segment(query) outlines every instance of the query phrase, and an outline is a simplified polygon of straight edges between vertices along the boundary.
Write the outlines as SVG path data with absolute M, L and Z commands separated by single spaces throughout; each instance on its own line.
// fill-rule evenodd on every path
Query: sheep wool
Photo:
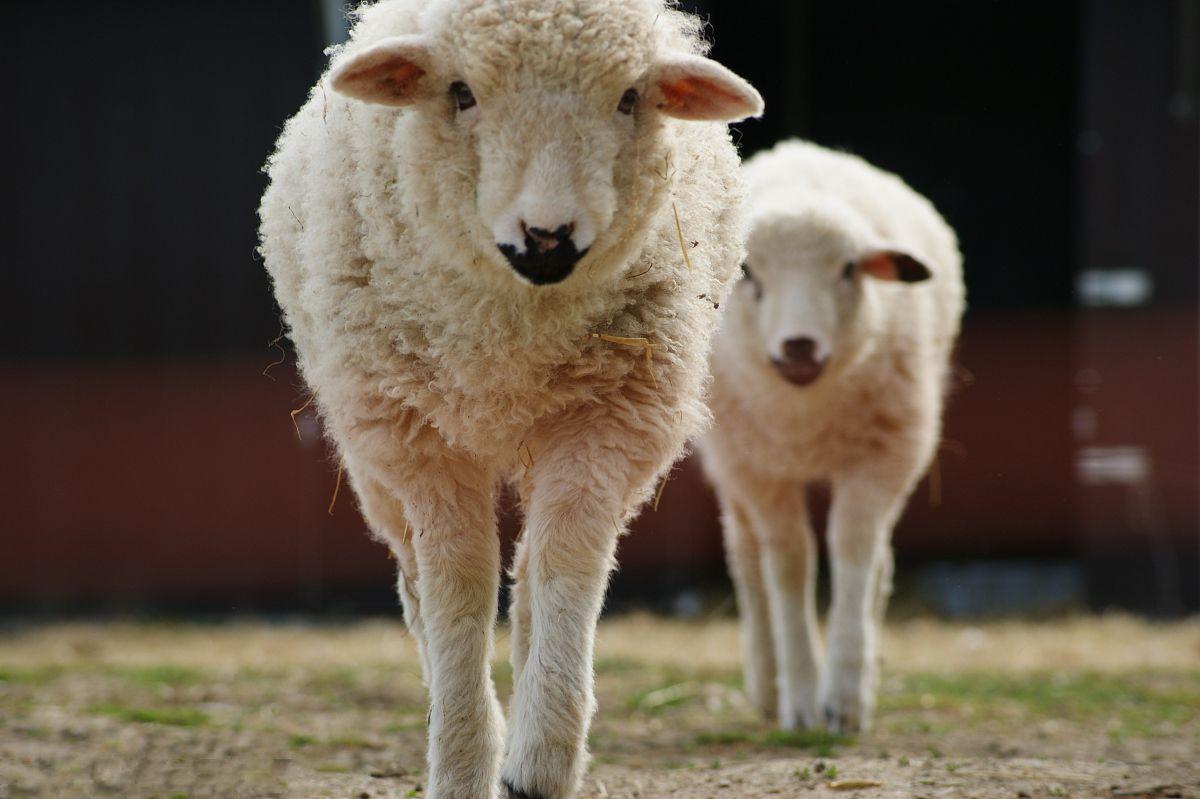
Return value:
M 266 168 L 271 180 L 261 202 L 261 249 L 303 373 L 373 533 L 394 549 L 399 566 L 399 593 L 430 688 L 428 797 L 493 797 L 501 782 L 509 796 L 556 798 L 572 795 L 586 766 L 585 737 L 593 710 L 591 643 L 618 534 L 709 416 L 702 399 L 711 333 L 744 251 L 738 159 L 724 123 L 761 113 L 761 97 L 742 79 L 705 57 L 697 20 L 658 0 L 386 0 L 357 11 L 349 43 L 332 51 L 331 67 L 284 130 Z M 497 482 L 517 483 L 526 518 L 511 571 L 514 684 L 507 734 L 488 673 L 500 566 L 494 506 Z
M 747 161 L 748 251 L 744 278 L 733 294 L 712 354 L 714 427 L 701 444 L 705 470 L 718 492 L 729 566 L 735 583 L 742 624 L 747 689 L 760 708 L 787 728 L 818 727 L 853 732 L 869 725 L 874 702 L 879 625 L 891 587 L 891 531 L 911 491 L 928 466 L 938 443 L 950 358 L 965 302 L 957 237 L 931 204 L 899 179 L 854 156 L 791 140 Z M 833 592 L 824 657 L 816 626 L 815 581 L 817 551 L 806 505 L 805 485 L 827 481 L 833 491 L 828 530 Z

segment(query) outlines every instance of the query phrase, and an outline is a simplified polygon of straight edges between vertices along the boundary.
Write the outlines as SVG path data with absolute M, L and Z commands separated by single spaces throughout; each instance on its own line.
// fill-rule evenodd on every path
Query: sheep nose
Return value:
M 573 222 L 561 225 L 552 231 L 537 227 L 527 227 L 523 221 L 521 227 L 527 239 L 541 252 L 545 252 L 555 249 L 561 244 L 570 239 L 574 231 L 575 226 Z
M 799 337 L 785 340 L 782 347 L 784 356 L 788 361 L 805 362 L 816 362 L 816 341 L 808 337 Z
M 516 272 L 534 285 L 545 285 L 561 282 L 571 274 L 576 264 L 588 252 L 587 248 L 578 249 L 573 238 L 575 222 L 562 223 L 552 230 L 543 227 L 527 226 L 523 220 L 519 225 L 524 237 L 523 252 L 511 244 L 501 243 L 498 247 Z
M 808 337 L 798 337 L 785 340 L 782 345 L 783 358 L 772 358 L 773 365 L 783 378 L 794 384 L 803 386 L 814 382 L 820 375 L 827 359 L 817 357 L 817 341 Z

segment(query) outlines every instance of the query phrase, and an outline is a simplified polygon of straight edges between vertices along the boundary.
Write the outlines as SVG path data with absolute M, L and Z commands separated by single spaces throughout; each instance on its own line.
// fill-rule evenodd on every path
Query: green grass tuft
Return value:
M 321 773 L 349 773 L 352 769 L 348 766 L 335 763 L 325 763 L 314 766 L 314 770 Z
M 100 704 L 90 708 L 91 713 L 113 717 L 123 721 L 135 723 L 149 723 L 185 727 L 193 727 L 209 724 L 210 718 L 206 713 L 194 708 L 183 707 L 155 708 L 133 707 L 111 704 Z
M 0 667 L 0 684 L 21 685 L 43 685 L 57 679 L 65 672 L 65 667 L 54 665 L 52 666 L 24 667 Z
M 855 742 L 853 738 L 816 730 L 802 730 L 788 731 L 775 729 L 760 733 L 743 730 L 726 729 L 701 732 L 692 739 L 695 746 L 730 746 L 742 744 L 764 747 L 808 749 L 818 756 L 825 757 L 832 755 L 836 746 L 849 745 Z
M 1069 675 L 1046 673 L 1024 674 L 917 674 L 903 676 L 898 690 L 886 691 L 880 695 L 881 717 L 892 711 L 931 711 L 985 719 L 1012 719 L 1014 714 L 1085 723 L 1101 719 L 1115 719 L 1118 725 L 1114 735 L 1153 735 L 1163 725 L 1180 725 L 1200 714 L 1200 674 L 1163 674 L 1162 673 L 1110 674 L 1088 673 Z
M 148 686 L 177 686 L 198 684 L 210 678 L 202 672 L 194 668 L 165 664 L 151 667 L 127 667 L 110 669 L 112 674 L 128 681 Z

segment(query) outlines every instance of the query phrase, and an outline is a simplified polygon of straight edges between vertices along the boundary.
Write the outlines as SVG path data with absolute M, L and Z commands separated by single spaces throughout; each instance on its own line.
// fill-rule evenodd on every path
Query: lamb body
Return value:
M 878 632 L 891 581 L 890 532 L 911 491 L 928 466 L 938 443 L 950 357 L 965 301 L 956 236 L 930 203 L 897 178 L 855 157 L 792 140 L 746 161 L 749 225 L 747 276 L 734 292 L 712 354 L 714 427 L 702 444 L 705 468 L 719 495 L 728 558 L 742 617 L 747 687 L 756 703 L 785 727 L 820 726 L 856 731 L 869 723 L 874 702 Z M 828 530 L 833 587 L 826 652 L 822 660 L 815 616 L 816 547 L 806 505 L 805 485 L 828 481 L 833 491 Z
M 619 531 L 708 416 L 701 397 L 711 332 L 743 251 L 737 156 L 722 121 L 759 113 L 762 101 L 748 84 L 702 56 L 697 21 L 654 0 L 583 0 L 568 8 L 552 0 L 391 0 L 361 10 L 351 38 L 278 140 L 261 209 L 261 246 L 300 364 L 371 528 L 398 556 L 400 597 L 419 648 L 431 697 L 429 797 L 493 797 L 502 753 L 502 780 L 510 795 L 558 799 L 574 792 L 585 764 L 584 739 L 593 709 L 591 643 Z M 500 563 L 493 503 L 497 481 L 516 480 L 527 517 L 512 569 L 514 690 L 507 741 L 489 672 Z M 643 348 L 625 339 L 645 339 L 652 347 L 649 364 Z M 629 91 L 636 91 L 636 107 L 625 113 Z

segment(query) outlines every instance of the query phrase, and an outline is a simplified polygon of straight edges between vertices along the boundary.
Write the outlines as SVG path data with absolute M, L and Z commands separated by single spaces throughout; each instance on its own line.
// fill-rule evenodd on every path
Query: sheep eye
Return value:
M 747 264 L 743 263 L 741 266 L 742 275 L 742 279 L 749 282 L 753 286 L 756 300 L 760 300 L 763 293 L 762 285 L 752 274 Z
M 476 105 L 476 100 L 470 88 L 463 81 L 455 81 L 450 86 L 450 93 L 454 100 L 458 111 L 464 111 Z
M 845 280 L 849 280 L 854 277 L 856 269 L 856 262 L 850 261 L 844 265 L 841 276 Z
M 633 88 L 630 88 L 625 91 L 620 99 L 617 109 L 620 113 L 628 115 L 631 114 L 639 97 L 637 90 Z

